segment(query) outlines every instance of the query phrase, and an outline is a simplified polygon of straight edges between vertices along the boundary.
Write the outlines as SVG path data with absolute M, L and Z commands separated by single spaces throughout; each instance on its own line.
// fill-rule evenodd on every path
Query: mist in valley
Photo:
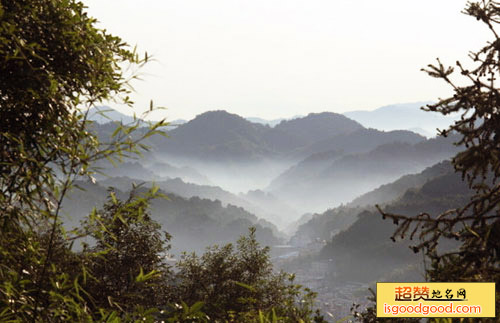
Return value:
M 441 63 L 426 65 L 442 50 L 445 59 L 470 50 L 465 43 L 483 41 L 470 17 L 456 18 L 462 6 L 453 1 L 404 3 L 394 0 L 378 3 L 306 1 L 272 2 L 160 2 L 141 5 L 129 0 L 44 2 L 27 0 L 26 4 L 0 2 L 0 51 L 5 57 L 0 62 L 0 227 L 0 317 L 0 321 L 142 321 L 203 322 L 302 322 L 379 321 L 368 297 L 378 282 L 418 282 L 427 281 L 498 280 L 499 167 L 499 122 L 496 79 L 499 37 L 493 27 L 500 22 L 500 8 L 493 2 L 468 2 L 464 13 L 486 23 L 496 39 L 471 56 L 479 69 L 468 69 L 458 61 L 454 70 Z M 454 83 L 454 74 L 474 83 L 468 88 Z M 124 31 L 124 39 L 114 36 L 114 30 Z M 441 78 L 442 88 L 427 78 Z
M 347 204 L 362 195 L 394 181 L 407 174 L 415 174 L 454 155 L 460 149 L 452 145 L 454 138 L 427 138 L 409 130 L 385 131 L 364 127 L 356 121 L 335 113 L 320 113 L 282 121 L 273 126 L 257 124 L 236 115 L 223 111 L 208 111 L 187 122 L 168 130 L 169 138 L 153 138 L 147 143 L 152 147 L 143 158 L 125 161 L 116 167 L 105 163 L 100 165 L 102 174 L 97 176 L 98 183 L 104 187 L 115 187 L 124 192 L 129 191 L 132 184 L 156 185 L 167 194 L 186 199 L 198 198 L 218 202 L 222 208 L 233 207 L 241 208 L 256 218 L 251 223 L 260 223 L 271 229 L 282 244 L 287 244 L 301 225 L 311 219 L 313 214 L 321 214 Z M 96 119 L 97 132 L 104 137 L 109 131 L 110 124 Z M 402 109 L 418 110 L 419 104 L 402 105 Z M 205 241 L 195 234 L 198 246 L 209 245 L 209 241 Z M 201 151 L 190 147 L 203 144 Z M 338 232 L 346 227 L 341 226 L 331 232 Z M 290 136 L 301 139 L 290 141 Z M 200 138 L 200 129 L 205 130 Z
M 114 187 L 123 198 L 137 183 L 143 187 L 157 186 L 169 199 L 153 201 L 150 214 L 172 235 L 170 255 L 175 262 L 185 252 L 203 253 L 207 246 L 233 243 L 252 226 L 256 227 L 260 244 L 271 246 L 271 256 L 277 268 L 297 273 L 298 281 L 319 291 L 321 303 L 340 298 L 363 303 L 367 288 L 374 280 L 401 279 L 419 280 L 423 273 L 420 261 L 407 253 L 408 243 L 387 244 L 392 227 L 382 220 L 374 206 L 378 204 L 404 212 L 411 212 L 425 205 L 436 203 L 436 211 L 451 205 L 424 194 L 427 181 L 448 181 L 454 178 L 451 166 L 446 162 L 462 148 L 452 145 L 456 138 L 428 137 L 408 129 L 384 130 L 366 127 L 357 121 L 336 113 L 318 113 L 281 121 L 270 127 L 221 110 L 204 112 L 193 119 L 168 129 L 168 138 L 151 138 L 148 142 L 150 148 L 143 158 L 125 161 L 115 167 L 104 163 L 96 184 L 84 183 L 86 193 L 78 193 L 79 200 L 67 203 L 67 213 L 84 215 L 90 210 L 81 207 L 81 198 L 90 192 L 97 192 L 87 198 L 97 207 L 105 202 L 97 196 L 104 196 L 105 187 Z M 419 109 L 420 103 L 401 105 L 398 111 L 403 114 Z M 107 124 L 96 123 L 96 131 L 103 137 L 109 132 Z M 431 122 L 449 123 L 451 119 L 432 116 Z M 422 194 L 421 204 L 410 194 Z M 392 253 L 374 250 L 392 249 Z M 451 193 L 451 200 L 459 197 Z M 387 109 L 382 107 L 381 113 L 385 114 Z
M 211 246 L 233 244 L 252 227 L 256 229 L 256 238 L 261 245 L 270 247 L 270 257 L 276 269 L 296 273 L 297 282 L 318 291 L 318 302 L 325 311 L 337 311 L 337 315 L 347 315 L 352 301 L 366 305 L 367 289 L 376 281 L 421 281 L 425 271 L 420 259 L 408 252 L 409 242 L 388 240 L 395 228 L 382 219 L 375 205 L 394 212 L 411 214 L 425 207 L 432 212 L 442 212 L 458 203 L 464 203 L 472 194 L 454 171 L 449 160 L 464 148 L 453 144 L 458 138 L 453 134 L 447 137 L 428 137 L 408 129 L 384 130 L 366 127 L 357 121 L 335 112 L 313 113 L 293 119 L 284 119 L 272 126 L 254 122 L 223 110 L 205 112 L 186 122 L 166 130 L 168 137 L 153 136 L 145 142 L 149 147 L 141 158 L 124 158 L 119 164 L 101 161 L 92 166 L 98 171 L 92 177 L 78 177 L 75 189 L 69 193 L 62 206 L 62 221 L 66 229 L 83 227 L 88 214 L 103 207 L 109 201 L 107 197 L 110 191 L 120 200 L 126 200 L 130 194 L 144 194 L 153 186 L 165 197 L 153 199 L 148 210 L 151 216 L 171 237 L 167 260 L 174 265 L 189 253 L 202 254 Z M 94 119 L 90 128 L 104 143 L 124 120 L 117 111 L 114 121 Z M 419 109 L 419 103 L 403 105 L 401 109 Z M 96 241 L 85 239 L 85 244 L 92 246 Z M 444 248 L 455 248 L 456 244 L 451 243 Z M 450 122 L 447 117 L 441 123 Z

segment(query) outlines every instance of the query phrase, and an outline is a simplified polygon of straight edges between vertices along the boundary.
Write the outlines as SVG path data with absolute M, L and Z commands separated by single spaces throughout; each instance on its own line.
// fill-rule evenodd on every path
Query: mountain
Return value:
M 411 174 L 403 176 L 399 179 L 391 183 L 383 185 L 365 194 L 364 194 L 347 204 L 348 207 L 360 207 L 373 206 L 377 204 L 384 204 L 392 201 L 398 198 L 408 190 L 412 188 L 419 188 L 429 180 L 449 173 L 453 170 L 450 161 L 446 160 L 430 167 L 417 174 Z
M 156 140 L 157 152 L 167 156 L 181 157 L 212 161 L 236 161 L 253 162 L 269 158 L 284 158 L 290 155 L 293 151 L 321 140 L 325 140 L 334 136 L 346 134 L 362 129 L 361 125 L 339 114 L 331 113 L 310 114 L 306 117 L 282 121 L 273 128 L 257 123 L 253 123 L 237 115 L 222 111 L 210 111 L 197 116 L 196 118 L 169 131 L 170 140 Z
M 344 115 L 358 122 L 366 127 L 389 131 L 390 130 L 406 129 L 414 131 L 418 133 L 427 133 L 433 136 L 437 134 L 436 128 L 444 129 L 454 122 L 456 118 L 451 116 L 445 116 L 441 114 L 421 110 L 420 108 L 433 102 L 417 102 L 415 103 L 409 103 L 385 106 L 372 111 L 355 111 L 345 112 Z
M 318 240 L 329 240 L 341 231 L 346 229 L 357 220 L 359 214 L 366 210 L 375 210 L 375 204 L 382 205 L 389 204 L 399 199 L 409 190 L 418 190 L 426 183 L 441 176 L 448 175 L 453 173 L 453 167 L 449 161 L 444 161 L 429 167 L 416 174 L 405 175 L 393 182 L 381 186 L 355 199 L 345 205 L 334 208 L 320 214 L 314 214 L 310 216 L 308 220 L 300 224 L 290 240 L 290 243 L 297 246 L 303 246 Z
M 198 115 L 195 119 L 183 124 L 168 132 L 169 140 L 155 141 L 157 152 L 163 155 L 177 157 L 195 158 L 201 160 L 219 161 L 223 160 L 230 161 L 256 161 L 265 156 L 269 156 L 273 155 L 273 151 L 268 146 L 263 136 L 270 128 L 260 124 L 252 123 L 239 116 L 222 111 L 212 111 Z
M 263 226 L 263 222 L 254 215 L 239 207 L 231 205 L 223 206 L 219 200 L 214 201 L 197 197 L 184 198 L 169 192 L 168 199 L 158 198 L 152 201 L 150 208 L 152 218 L 159 222 L 164 230 L 170 233 L 173 237 L 171 241 L 173 254 L 178 255 L 183 251 L 192 252 L 202 252 L 206 246 L 234 242 L 241 236 L 248 232 L 248 227 L 253 226 L 257 227 L 257 238 L 262 244 L 271 246 L 280 244 L 281 240 L 275 236 L 271 228 Z M 67 228 L 79 226 L 79 222 L 87 216 L 93 207 L 99 208 L 103 205 L 108 194 L 107 189 L 99 184 L 94 184 L 87 182 L 76 182 L 81 189 L 72 191 L 64 202 L 63 211 L 63 222 Z M 115 189 L 116 196 L 121 199 L 125 199 L 129 196 L 128 190 Z
M 108 106 L 97 106 L 89 109 L 88 116 L 88 120 L 93 121 L 99 124 L 105 124 L 111 122 L 117 121 L 125 124 L 129 124 L 134 122 L 134 117 L 130 115 L 125 114 L 115 109 Z M 169 127 L 175 127 L 179 125 L 188 122 L 183 119 L 177 119 L 169 122 Z M 135 118 L 141 120 L 141 119 L 137 114 Z M 135 111 L 131 109 L 130 112 L 133 114 Z
M 310 270 L 310 263 L 320 264 L 323 269 L 322 275 L 329 278 L 323 281 L 329 290 L 344 285 L 346 281 L 367 284 L 377 281 L 422 281 L 424 270 L 422 262 L 422 254 L 414 254 L 409 246 L 418 243 L 418 239 L 397 239 L 393 242 L 390 238 L 397 227 L 389 220 L 384 220 L 379 212 L 373 207 L 353 207 L 352 204 L 339 207 L 320 214 L 314 214 L 309 221 L 301 225 L 289 242 L 303 250 L 316 250 L 316 253 L 304 254 L 285 264 L 284 269 L 302 272 Z M 442 212 L 467 203 L 474 193 L 447 161 L 435 165 L 418 174 L 403 177 L 364 196 L 379 195 L 389 201 L 381 205 L 385 212 L 400 214 L 411 216 L 425 212 L 432 216 L 436 216 Z M 440 244 L 440 250 L 450 250 L 457 247 L 456 241 L 444 239 Z
M 364 129 L 359 123 L 339 114 L 328 112 L 324 112 L 322 113 L 310 113 L 305 117 L 288 120 L 284 120 L 274 127 L 272 133 L 285 133 L 297 143 L 298 143 L 297 147 L 307 145 L 334 137 L 340 135 L 348 135 L 357 130 Z
M 295 211 L 288 206 L 271 195 L 260 191 L 249 192 L 245 194 L 235 195 L 216 186 L 194 184 L 185 182 L 179 178 L 172 179 L 156 180 L 154 183 L 168 195 L 173 194 L 177 196 L 189 199 L 195 197 L 221 202 L 223 206 L 232 205 L 243 208 L 259 218 L 259 222 L 265 227 L 271 228 L 276 236 L 283 236 L 275 225 L 281 225 L 284 218 L 295 215 Z M 133 183 L 143 183 L 147 186 L 151 186 L 153 182 L 149 181 L 135 179 L 124 176 L 109 178 L 99 183 L 106 187 L 115 187 L 123 191 L 129 190 Z
M 199 115 L 192 120 L 168 131 L 169 139 L 157 136 L 148 139 L 146 143 L 152 148 L 146 155 L 146 160 L 140 164 L 128 164 L 110 172 L 112 176 L 125 176 L 149 180 L 160 180 L 179 177 L 185 182 L 200 184 L 210 184 L 215 183 L 226 190 L 237 192 L 253 191 L 268 186 L 265 193 L 270 193 L 281 204 L 286 205 L 286 211 L 276 212 L 280 208 L 264 200 L 243 206 L 255 213 L 290 222 L 296 220 L 303 212 L 319 212 L 362 194 L 407 173 L 416 172 L 449 156 L 449 147 L 434 149 L 435 156 L 416 144 L 426 141 L 424 137 L 409 131 L 398 130 L 388 132 L 365 128 L 358 123 L 342 115 L 333 113 L 312 113 L 304 117 L 282 121 L 274 127 L 253 123 L 237 115 L 222 111 L 211 111 Z M 110 123 L 95 126 L 100 137 L 108 138 L 117 126 Z M 146 130 L 139 128 L 137 136 Z M 203 168 L 203 175 L 195 170 Z M 264 203 L 272 212 L 264 210 Z M 295 163 L 293 169 L 285 170 Z M 388 158 L 393 153 L 394 158 Z
M 364 128 L 361 124 L 343 115 L 329 112 L 319 113 L 312 113 L 304 117 L 299 117 L 288 120 L 282 120 L 273 127 L 259 123 L 251 122 L 237 115 L 220 110 L 206 112 L 187 122 L 174 122 L 176 127 L 169 127 L 169 140 L 158 136 L 146 142 L 153 147 L 156 152 L 166 156 L 178 158 L 194 158 L 199 160 L 228 162 L 232 161 L 247 162 L 261 161 L 265 159 L 282 158 L 298 160 L 303 159 L 315 153 L 334 150 L 350 153 L 368 151 L 381 144 L 397 141 L 414 143 L 425 138 L 410 131 L 393 131 L 387 132 Z M 90 117 L 100 123 L 121 120 L 125 122 L 132 122 L 132 118 L 114 110 L 108 112 L 110 119 L 104 118 L 97 112 L 106 108 L 91 108 Z M 353 116 L 382 112 L 389 115 L 393 113 L 408 116 L 412 113 L 395 113 L 392 106 L 369 112 L 352 112 Z M 415 131 L 428 134 L 425 129 L 414 130 L 422 124 L 418 124 L 411 128 Z M 108 125 L 109 130 L 98 129 L 106 134 L 111 134 L 114 129 Z M 397 120 L 390 123 L 395 128 L 403 128 Z M 432 113 L 417 111 L 427 116 Z M 372 120 L 371 114 L 367 119 Z
M 168 194 L 174 194 L 186 198 L 199 197 L 204 199 L 219 200 L 224 205 L 232 204 L 246 208 L 250 205 L 247 201 L 235 195 L 216 186 L 192 184 L 194 183 L 185 183 L 181 178 L 167 179 L 156 178 L 154 184 Z M 147 180 L 135 178 L 131 178 L 126 176 L 108 178 L 100 183 L 105 186 L 115 187 L 121 190 L 126 190 L 130 189 L 133 183 L 144 183 L 149 186 L 153 184 L 152 180 Z
M 309 211 L 318 212 L 335 206 L 343 202 L 351 200 L 383 184 L 393 181 L 406 174 L 419 172 L 428 167 L 443 160 L 447 159 L 457 153 L 460 149 L 452 144 L 454 137 L 439 137 L 412 144 L 397 142 L 381 145 L 369 152 L 339 156 L 335 152 L 322 155 L 314 155 L 298 164 L 271 182 L 267 190 L 287 202 L 300 211 L 305 212 Z
M 308 220 L 298 226 L 289 241 L 289 244 L 298 247 L 305 247 L 311 243 L 329 241 L 338 233 L 346 229 L 356 221 L 358 212 L 359 214 L 363 209 L 359 208 L 339 206 L 333 209 L 330 209 L 320 214 L 316 213 L 308 216 Z
M 358 215 L 358 220 L 346 230 L 338 234 L 321 250 L 320 259 L 335 259 L 333 270 L 338 280 L 350 280 L 366 282 L 386 280 L 421 280 L 423 271 L 421 267 L 422 255 L 413 253 L 408 247 L 415 242 L 408 239 L 401 241 L 392 242 L 390 238 L 397 227 L 391 222 L 383 220 L 381 215 L 376 211 L 365 211 Z M 437 177 L 426 182 L 421 188 L 408 190 L 397 200 L 385 206 L 384 211 L 391 213 L 404 214 L 410 216 L 418 214 L 424 211 L 433 216 L 459 205 L 463 205 L 469 200 L 473 193 L 462 180 L 460 175 L 450 169 L 449 173 Z M 440 245 L 442 248 L 449 249 L 456 246 L 453 241 L 444 240 Z
M 169 139 L 157 135 L 144 142 L 152 148 L 145 154 L 148 161 L 144 166 L 166 177 L 179 177 L 189 182 L 204 184 L 214 183 L 234 192 L 242 192 L 259 189 L 267 186 L 273 179 L 292 165 L 314 154 L 334 151 L 339 156 L 349 154 L 367 152 L 382 144 L 396 142 L 418 143 L 426 138 L 409 131 L 398 131 L 386 132 L 373 129 L 365 129 L 358 123 L 339 114 L 331 113 L 312 113 L 304 117 L 282 121 L 273 128 L 251 122 L 239 116 L 223 111 L 211 111 L 199 115 L 194 119 L 168 131 Z M 152 160 L 162 163 L 181 165 L 196 169 L 203 169 L 203 174 L 187 174 L 188 170 L 159 171 L 162 167 L 154 167 Z M 101 139 L 109 138 L 116 128 L 115 124 L 93 125 Z M 137 130 L 137 137 L 146 131 L 144 127 Z
M 370 151 L 381 145 L 396 142 L 402 142 L 412 144 L 414 144 L 425 140 L 426 138 L 413 132 L 401 130 L 387 131 L 382 131 L 374 129 L 368 129 L 362 128 L 355 131 L 319 140 L 294 152 L 295 157 L 302 159 L 317 153 L 329 151 L 337 151 L 346 154 L 361 153 Z

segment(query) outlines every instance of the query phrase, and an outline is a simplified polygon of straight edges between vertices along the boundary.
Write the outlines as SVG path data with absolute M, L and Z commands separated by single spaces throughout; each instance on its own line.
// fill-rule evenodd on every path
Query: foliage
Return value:
M 448 129 L 441 132 L 445 137 L 454 131 L 463 136 L 457 144 L 463 145 L 467 148 L 455 156 L 452 161 L 455 168 L 467 182 L 470 188 L 475 189 L 475 194 L 467 205 L 433 216 L 425 213 L 412 217 L 384 214 L 401 223 L 394 236 L 403 236 L 408 233 L 412 236 L 418 233 L 423 240 L 420 244 L 414 247 L 415 252 L 424 249 L 434 262 L 429 274 L 431 280 L 483 281 L 499 281 L 500 259 L 498 252 L 498 227 L 500 223 L 500 161 L 500 112 L 498 108 L 500 93 L 495 81 L 500 72 L 498 59 L 500 51 L 496 46 L 500 41 L 494 28 L 500 18 L 500 4 L 493 1 L 469 2 L 464 12 L 485 23 L 493 33 L 495 39 L 477 52 L 470 55 L 477 66 L 472 69 L 467 69 L 459 62 L 456 62 L 461 74 L 473 84 L 466 86 L 458 86 L 451 78 L 454 69 L 443 65 L 439 62 L 438 66 L 429 65 L 428 74 L 443 79 L 453 87 L 455 92 L 454 96 L 429 106 L 428 110 L 447 114 L 455 112 L 461 112 L 463 117 Z M 436 251 L 440 238 L 456 239 L 462 243 L 459 251 L 441 255 Z
M 280 240 L 275 237 L 271 229 L 263 226 L 257 217 L 241 208 L 231 205 L 224 206 L 220 201 L 195 197 L 187 199 L 176 195 L 180 193 L 185 194 L 181 187 L 178 191 L 178 185 L 165 185 L 166 181 L 153 183 L 159 187 L 158 193 L 163 192 L 168 195 L 168 199 L 159 198 L 152 201 L 150 211 L 152 217 L 175 238 L 171 242 L 172 248 L 168 251 L 176 256 L 185 251 L 203 253 L 207 245 L 217 244 L 221 245 L 235 241 L 242 235 L 246 235 L 249 226 L 255 226 L 258 241 L 265 245 L 273 245 L 280 244 Z M 69 193 L 63 205 L 63 211 L 72 217 L 66 220 L 65 225 L 77 224 L 88 215 L 92 205 L 99 206 L 104 205 L 107 194 L 106 187 L 112 186 L 118 198 L 127 199 L 127 193 L 134 183 L 134 179 L 126 179 L 121 177 L 95 183 L 76 181 L 76 185 L 84 189 L 84 191 L 79 190 Z M 138 192 L 146 191 L 146 187 L 154 184 L 146 182 L 142 188 L 138 188 Z M 196 194 L 197 191 L 189 194 Z
M 175 277 L 164 261 L 170 235 L 159 232 L 160 226 L 149 217 L 148 209 L 151 199 L 159 195 L 155 187 L 142 196 L 134 190 L 128 199 L 120 200 L 112 189 L 103 209 L 92 212 L 82 229 L 66 232 L 60 221 L 62 203 L 77 179 L 92 178 L 94 162 L 106 159 L 112 162 L 139 154 L 144 147 L 143 140 L 155 134 L 164 134 L 159 127 L 166 125 L 164 121 L 150 124 L 136 121 L 129 125 L 118 124 L 109 142 L 101 142 L 87 119 L 88 109 L 104 100 L 115 99 L 130 106 L 128 82 L 136 75 L 127 76 L 123 66 L 140 66 L 148 61 L 148 56 L 141 58 L 119 38 L 95 27 L 95 19 L 88 17 L 83 4 L 76 0 L 0 0 L 0 292 L 0 321 L 21 322 L 95 321 L 110 322 L 132 321 L 203 322 L 216 318 L 255 322 L 312 320 L 321 321 L 321 317 L 312 313 L 313 293 L 286 281 L 287 274 L 273 274 L 267 248 L 259 248 L 252 230 L 250 237 L 239 240 L 237 254 L 229 246 L 211 249 L 201 260 L 194 256 L 186 257 L 180 266 L 181 273 Z M 89 241 L 79 252 L 72 245 L 82 239 Z M 203 286 L 207 290 L 197 291 L 197 286 Z
M 95 246 L 85 248 L 81 255 L 92 279 L 88 279 L 83 285 L 90 295 L 88 303 L 95 309 L 102 308 L 131 312 L 135 307 L 153 308 L 161 305 L 168 301 L 169 293 L 168 284 L 171 274 L 164 260 L 167 255 L 169 246 L 165 245 L 170 239 L 170 235 L 165 232 L 161 234 L 160 225 L 153 221 L 147 211 L 149 201 L 157 196 L 151 191 L 141 197 L 134 190 L 126 201 L 119 201 L 111 190 L 109 198 L 102 210 L 94 212 L 90 215 L 85 226 L 86 235 L 95 239 Z
M 1 0 L 0 5 L 0 259 L 0 320 L 31 321 L 88 320 L 91 314 L 82 299 L 83 291 L 73 269 L 78 268 L 78 259 L 70 249 L 71 236 L 64 233 L 59 220 L 61 205 L 75 178 L 92 175 L 91 163 L 102 158 L 117 159 L 121 156 L 140 153 L 142 139 L 158 133 L 163 121 L 152 125 L 139 136 L 130 136 L 138 127 L 138 123 L 119 126 L 110 143 L 102 143 L 87 129 L 86 110 L 94 104 L 113 98 L 130 105 L 128 82 L 134 75 L 127 76 L 120 66 L 131 65 L 140 66 L 148 60 L 147 55 L 142 59 L 120 39 L 95 27 L 95 19 L 88 17 L 81 2 L 75 0 L 59 1 L 31 0 L 7 1 Z
M 206 253 L 199 257 L 195 254 L 185 254 L 177 266 L 179 271 L 177 275 L 179 282 L 174 296 L 189 304 L 199 301 L 204 302 L 203 311 L 213 320 L 221 321 L 228 320 L 235 320 L 243 322 L 250 322 L 261 316 L 264 311 L 268 314 L 272 312 L 285 321 L 296 322 L 300 320 L 309 321 L 313 319 L 313 302 L 315 294 L 309 290 L 293 283 L 294 276 L 283 273 L 274 273 L 270 260 L 268 247 L 260 248 L 255 236 L 255 228 L 251 228 L 248 237 L 242 237 L 237 241 L 236 251 L 232 244 L 228 244 L 222 247 L 215 246 L 208 249 Z M 314 321 L 322 323 L 322 318 L 318 316 Z
M 478 51 L 470 54 L 473 67 L 469 68 L 457 61 L 456 65 L 460 75 L 465 81 L 455 79 L 455 69 L 444 65 L 438 60 L 437 65 L 430 65 L 425 70 L 430 76 L 442 79 L 454 89 L 454 95 L 427 107 L 426 110 L 445 114 L 460 113 L 462 117 L 447 129 L 440 132 L 444 136 L 456 133 L 462 138 L 456 144 L 465 146 L 465 150 L 457 154 L 452 161 L 455 169 L 475 192 L 469 203 L 436 215 L 422 213 L 416 216 L 409 216 L 388 213 L 380 210 L 384 217 L 391 218 L 398 226 L 392 238 L 417 237 L 422 241 L 411 248 L 416 252 L 423 251 L 431 261 L 431 267 L 426 271 L 429 281 L 487 281 L 500 283 L 500 184 L 498 180 L 500 176 L 500 91 L 497 84 L 497 80 L 500 73 L 500 38 L 495 29 L 500 22 L 500 2 L 483 0 L 468 2 L 464 13 L 484 23 L 492 33 L 494 39 Z M 460 244 L 458 250 L 443 252 L 437 248 L 444 239 L 456 239 Z M 500 306 L 497 288 L 497 311 Z
M 379 322 L 394 323 L 404 322 L 413 323 L 413 322 L 417 323 L 421 321 L 419 318 L 393 318 L 395 319 L 387 318 L 382 318 L 384 319 L 377 318 L 376 311 L 376 307 L 374 304 L 376 300 L 376 296 L 375 292 L 371 289 L 369 289 L 372 295 L 367 298 L 372 302 L 372 305 L 360 312 L 359 309 L 359 304 L 355 304 L 351 307 L 351 311 L 356 321 L 367 323 L 375 323 Z

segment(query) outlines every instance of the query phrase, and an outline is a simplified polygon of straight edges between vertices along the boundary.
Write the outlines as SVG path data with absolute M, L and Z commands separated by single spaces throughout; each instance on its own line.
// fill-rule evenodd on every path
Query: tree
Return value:
M 177 265 L 179 271 L 177 275 L 178 283 L 175 290 L 175 300 L 190 304 L 203 302 L 203 311 L 211 320 L 220 321 L 257 322 L 259 316 L 263 313 L 271 313 L 282 321 L 289 322 L 324 322 L 322 316 L 313 311 L 315 294 L 309 290 L 293 283 L 294 276 L 284 273 L 274 273 L 269 256 L 269 247 L 260 248 L 255 235 L 255 228 L 250 228 L 249 236 L 238 239 L 236 250 L 232 244 L 228 244 L 222 247 L 213 246 L 201 258 L 194 254 L 185 254 L 182 260 Z
M 128 82 L 136 76 L 126 74 L 120 67 L 128 64 L 139 66 L 147 62 L 148 57 L 141 58 L 120 39 L 95 27 L 95 19 L 88 17 L 81 2 L 74 0 L 60 1 L 34 0 L 0 1 L 0 263 L 0 320 L 36 321 L 85 320 L 92 316 L 82 299 L 83 290 L 76 279 L 69 274 L 68 265 L 73 265 L 75 254 L 70 251 L 70 237 L 64 234 L 59 218 L 62 202 L 74 179 L 93 175 L 91 163 L 104 158 L 112 160 L 140 152 L 142 139 L 157 133 L 164 122 L 152 124 L 138 136 L 130 135 L 139 127 L 138 123 L 118 127 L 109 143 L 100 142 L 96 136 L 88 130 L 87 111 L 94 104 L 113 98 L 130 105 Z
M 429 281 L 492 281 L 497 283 L 497 312 L 500 306 L 499 290 L 500 276 L 500 112 L 500 89 L 497 84 L 500 73 L 500 38 L 495 28 L 500 22 L 500 2 L 483 0 L 467 2 L 464 13 L 484 23 L 493 35 L 493 40 L 477 51 L 470 54 L 472 66 L 468 68 L 460 62 L 456 61 L 459 76 L 464 78 L 466 85 L 455 79 L 455 68 L 443 65 L 440 61 L 424 70 L 432 77 L 442 79 L 453 88 L 454 95 L 429 106 L 424 110 L 445 114 L 459 113 L 462 117 L 447 129 L 440 132 L 444 137 L 456 132 L 461 138 L 456 144 L 465 148 L 452 159 L 455 169 L 475 192 L 469 203 L 436 215 L 425 213 L 414 216 L 387 213 L 379 208 L 384 218 L 391 218 L 398 226 L 391 238 L 419 237 L 420 243 L 412 247 L 414 252 L 423 251 L 431 262 L 431 267 L 426 270 Z M 459 250 L 447 251 L 438 250 L 439 243 L 445 239 L 456 239 L 460 244 Z
M 132 313 L 138 306 L 149 309 L 166 304 L 170 298 L 169 284 L 171 284 L 172 274 L 164 260 L 170 247 L 167 243 L 171 238 L 168 233 L 159 231 L 162 227 L 151 218 L 148 209 L 149 204 L 152 199 L 158 197 L 154 190 L 140 194 L 134 189 L 126 200 L 122 201 L 117 198 L 115 192 L 111 190 L 108 200 L 101 210 L 93 212 L 85 222 L 84 226 L 85 236 L 89 236 L 95 239 L 95 245 L 91 247 L 86 247 L 80 255 L 92 278 L 82 282 L 83 287 L 88 293 L 87 303 L 96 311 L 100 308 L 104 308 Z
M 120 39 L 95 27 L 95 19 L 88 17 L 83 4 L 76 0 L 0 0 L 0 321 L 19 322 L 100 321 L 113 322 L 141 320 L 150 322 L 160 319 L 170 322 L 205 322 L 208 318 L 201 310 L 204 306 L 213 317 L 230 318 L 234 314 L 234 320 L 259 322 L 276 321 L 279 314 L 283 320 L 294 321 L 298 318 L 321 320 L 321 316 L 311 314 L 312 294 L 292 284 L 285 284 L 286 274 L 273 274 L 267 248 L 260 249 L 253 234 L 240 240 L 237 253 L 233 253 L 231 246 L 212 250 L 200 261 L 194 256 L 184 260 L 179 277 L 172 277 L 162 258 L 167 250 L 168 235 L 163 238 L 158 226 L 149 216 L 147 210 L 150 200 L 158 194 L 156 187 L 144 195 L 133 194 L 122 202 L 112 190 L 103 209 L 92 212 L 82 230 L 66 232 L 60 221 L 61 206 L 68 191 L 74 188 L 75 179 L 92 178 L 94 162 L 105 159 L 113 161 L 141 153 L 144 138 L 162 133 L 163 122 L 147 124 L 137 121 L 128 125 L 118 124 L 107 142 L 100 141 L 87 118 L 88 109 L 104 100 L 115 99 L 130 106 L 128 82 L 136 76 L 127 75 L 121 67 L 127 65 L 140 66 L 148 61 L 147 53 L 142 59 Z M 82 237 L 91 237 L 95 244 L 77 253 L 71 246 Z M 195 286 L 211 286 L 211 294 L 198 294 Z M 192 280 L 197 270 L 203 270 L 202 281 Z M 228 264 L 225 255 L 237 262 Z M 217 288 L 227 286 L 232 288 L 225 291 Z M 169 293 L 177 285 L 177 294 Z M 170 300 L 178 303 L 169 307 Z M 223 280 L 228 274 L 231 281 Z

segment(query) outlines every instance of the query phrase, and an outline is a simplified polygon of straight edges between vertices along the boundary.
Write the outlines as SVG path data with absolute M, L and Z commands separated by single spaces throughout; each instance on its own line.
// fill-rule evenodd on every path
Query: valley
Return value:
M 500 57 L 500 3 L 492 1 L 416 1 L 179 1 L 68 0 L 62 1 L 0 1 L 0 322 L 85 322 L 288 323 L 498 321 L 500 285 Z
M 470 192 L 458 189 L 462 186 L 448 160 L 461 149 L 453 144 L 455 136 L 427 138 L 418 133 L 405 129 L 382 130 L 367 128 L 356 121 L 336 113 L 320 113 L 267 124 L 261 120 L 255 123 L 225 111 L 209 111 L 168 130 L 168 138 L 153 137 L 146 142 L 151 147 L 143 158 L 124 162 L 116 167 L 104 164 L 96 185 L 83 184 L 86 193 L 102 196 L 106 187 L 114 187 L 124 197 L 134 184 L 146 187 L 155 185 L 169 198 L 153 202 L 151 214 L 172 236 L 172 260 L 180 257 L 183 252 L 202 253 L 207 245 L 232 243 L 251 226 L 255 226 L 260 244 L 271 246 L 271 256 L 277 268 L 296 273 L 297 282 L 318 291 L 318 305 L 335 321 L 349 315 L 353 303 L 367 305 L 368 288 L 379 280 L 417 280 L 422 278 L 421 257 L 415 257 L 408 248 L 409 242 L 393 242 L 389 239 L 395 227 L 382 220 L 375 207 L 376 203 L 391 211 L 411 213 L 424 208 L 439 212 L 469 197 Z M 113 129 L 113 123 L 101 123 L 96 119 L 95 129 L 103 139 Z M 84 215 L 89 210 L 75 209 L 76 203 L 68 202 L 68 213 Z M 432 123 L 443 125 L 451 120 L 431 118 Z M 104 201 L 89 197 L 98 208 Z M 415 105 L 404 105 L 399 109 L 408 109 L 410 114 Z M 443 187 L 443 191 L 429 192 L 430 187 Z M 448 185 L 458 190 L 448 190 Z

